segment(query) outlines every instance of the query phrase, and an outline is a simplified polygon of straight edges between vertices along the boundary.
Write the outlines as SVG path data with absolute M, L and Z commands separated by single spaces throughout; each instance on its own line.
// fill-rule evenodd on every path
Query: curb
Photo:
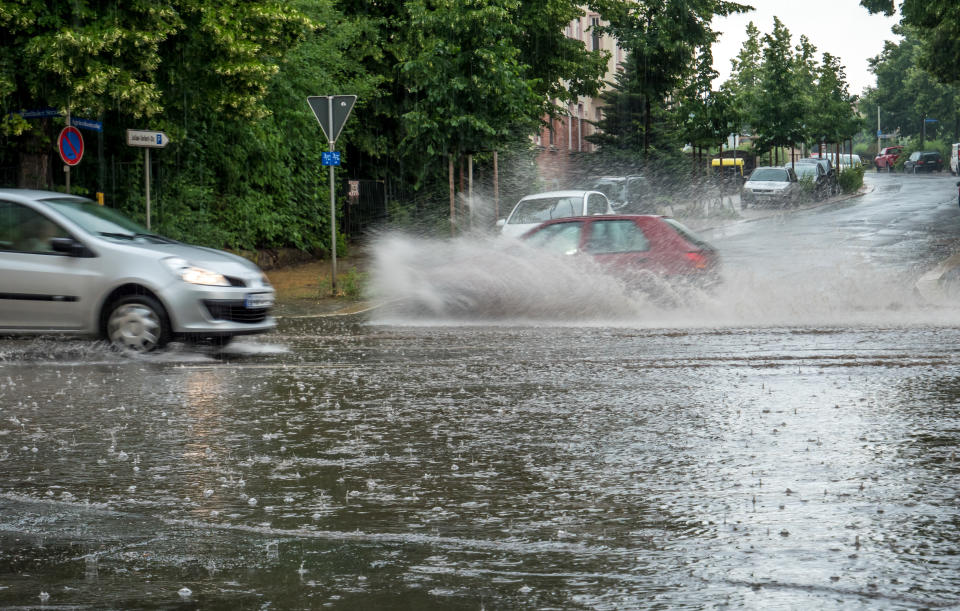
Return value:
M 362 302 L 357 302 L 334 311 L 311 314 L 297 314 L 276 316 L 276 320 L 287 319 L 308 319 L 325 318 L 346 317 L 360 315 L 380 308 L 391 302 L 378 303 Z

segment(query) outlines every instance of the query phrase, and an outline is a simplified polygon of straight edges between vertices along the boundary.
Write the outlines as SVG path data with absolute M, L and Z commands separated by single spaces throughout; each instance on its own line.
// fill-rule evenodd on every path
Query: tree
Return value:
M 913 28 L 922 46 L 917 65 L 929 72 L 942 84 L 952 84 L 960 82 L 960 63 L 956 62 L 960 54 L 960 4 L 955 2 L 922 0 L 904 0 L 900 5 L 901 25 Z M 894 15 L 895 5 L 894 0 L 861 0 L 861 5 L 865 7 L 872 13 L 882 13 L 889 16 Z
M 943 127 L 953 127 L 954 134 L 960 136 L 960 119 L 957 114 L 960 101 L 960 86 L 942 84 L 920 65 L 923 52 L 923 44 L 913 27 L 895 26 L 895 32 L 903 37 L 899 42 L 886 41 L 882 52 L 870 60 L 871 71 L 876 75 L 877 87 L 867 90 L 862 106 L 869 108 L 867 123 L 871 133 L 876 121 L 876 108 L 880 106 L 883 129 L 888 132 L 899 130 L 903 136 L 912 136 L 921 134 L 924 117 L 932 117 L 940 120 Z
M 439 163 L 446 153 L 500 147 L 526 140 L 544 116 L 561 114 L 566 102 L 599 91 L 609 54 L 588 50 L 582 42 L 564 35 L 568 22 L 584 13 L 576 0 L 479 0 L 468 2 L 442 0 L 438 2 L 389 0 L 373 3 L 363 0 L 341 0 L 340 5 L 349 18 L 368 18 L 377 30 L 367 43 L 378 49 L 363 62 L 368 72 L 385 76 L 367 112 L 368 120 L 355 137 L 383 145 L 364 151 L 363 163 L 372 177 L 398 178 L 423 190 L 445 178 L 446 163 Z
M 629 52 L 631 83 L 625 83 L 627 89 L 632 91 L 640 108 L 641 126 L 637 126 L 644 156 L 649 156 L 654 130 L 655 116 L 667 107 L 669 97 L 676 93 L 695 69 L 697 55 L 716 40 L 717 35 L 710 27 L 712 17 L 750 10 L 749 6 L 718 0 L 664 0 L 637 2 L 625 2 L 614 0 L 595 0 L 591 4 L 611 22 L 602 29 L 616 38 L 621 46 Z
M 754 114 L 760 92 L 761 67 L 763 58 L 759 31 L 751 20 L 746 27 L 747 36 L 737 56 L 731 60 L 732 68 L 731 75 L 722 88 L 729 92 L 732 104 L 741 122 L 750 127 L 754 122 Z
M 600 147 L 602 153 L 626 160 L 638 161 L 645 159 L 674 156 L 683 144 L 672 115 L 664 104 L 652 104 L 641 76 L 643 68 L 639 54 L 629 53 L 617 73 L 612 88 L 604 92 L 600 96 L 604 103 L 603 117 L 596 123 L 599 130 L 585 138 Z
M 164 128 L 176 135 L 175 144 L 157 158 L 165 177 L 164 208 L 155 220 L 160 231 L 174 238 L 245 249 L 293 246 L 304 250 L 329 249 L 330 228 L 328 175 L 319 158 L 328 145 L 305 98 L 310 95 L 347 93 L 359 95 L 354 115 L 363 115 L 384 77 L 366 73 L 361 66 L 375 47 L 361 43 L 372 35 L 372 24 L 364 18 L 345 19 L 330 0 L 298 0 L 291 5 L 316 25 L 299 44 L 283 53 L 276 76 L 265 81 L 267 89 L 262 105 L 270 114 L 257 119 L 214 110 L 205 92 L 188 90 L 189 78 L 167 88 Z M 354 117 L 346 125 L 339 141 L 357 148 L 380 145 L 357 138 L 359 123 Z M 189 55 L 169 64 L 170 71 L 180 72 L 180 62 L 202 67 L 201 58 Z M 138 190 L 128 194 L 129 211 L 136 216 L 139 210 Z M 348 152 L 344 159 L 349 162 L 337 175 L 356 169 Z
M 853 137 L 860 129 L 860 118 L 854 106 L 855 99 L 849 92 L 844 69 L 838 58 L 828 53 L 824 53 L 820 64 L 816 71 L 816 80 L 812 89 L 813 93 L 809 117 L 811 126 L 810 133 L 820 142 L 840 142 Z
M 812 120 L 817 111 L 814 91 L 817 80 L 819 67 L 815 58 L 816 48 L 805 35 L 801 35 L 799 44 L 795 47 L 794 62 L 794 78 L 797 84 L 802 107 L 802 141 L 808 140 L 813 133 L 812 129 Z
M 802 90 L 794 72 L 796 63 L 791 47 L 790 33 L 781 21 L 775 17 L 773 32 L 764 36 L 763 62 L 760 72 L 760 85 L 753 117 L 753 126 L 757 132 L 757 148 L 759 152 L 765 152 L 777 147 L 790 146 L 803 140 L 804 134 L 803 126 L 805 107 Z
M 141 0 L 123 4 L 104 0 L 27 0 L 0 4 L 0 33 L 5 43 L 0 49 L 0 89 L 4 105 L 0 131 L 12 139 L 12 146 L 20 153 L 23 181 L 41 186 L 50 183 L 37 158 L 44 155 L 52 137 L 50 121 L 32 123 L 13 113 L 26 109 L 53 107 L 61 111 L 98 117 L 108 113 L 121 120 L 161 117 L 168 94 L 179 86 L 184 95 L 195 95 L 214 110 L 237 116 L 260 118 L 270 114 L 263 103 L 270 77 L 277 72 L 277 58 L 302 39 L 311 24 L 303 15 L 278 0 L 183 0 L 159 4 Z
M 532 129 L 542 108 L 526 66 L 522 62 L 519 49 L 511 43 L 519 36 L 517 26 L 508 18 L 518 3 L 514 0 L 484 0 L 466 3 L 458 0 L 413 0 L 406 3 L 410 18 L 410 41 L 409 54 L 399 67 L 409 100 L 406 112 L 401 116 L 404 134 L 401 144 L 412 153 L 434 157 L 452 152 L 468 152 L 492 148 L 518 124 Z
M 696 63 L 696 69 L 680 92 L 675 106 L 676 124 L 682 126 L 683 140 L 700 149 L 712 146 L 723 139 L 728 132 L 725 125 L 726 110 L 720 106 L 724 96 L 712 91 L 712 82 L 718 75 L 712 67 L 713 60 L 710 48 L 706 47 L 699 52 Z M 694 158 L 698 164 L 701 156 L 697 154 Z

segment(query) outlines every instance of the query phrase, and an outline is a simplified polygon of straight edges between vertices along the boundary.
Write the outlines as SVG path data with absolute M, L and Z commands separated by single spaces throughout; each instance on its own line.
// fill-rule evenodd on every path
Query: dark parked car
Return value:
M 935 151 L 914 151 L 904 163 L 904 171 L 908 173 L 929 172 L 937 171 L 941 172 L 943 168 L 943 160 L 941 154 Z
M 630 280 L 649 272 L 675 279 L 691 280 L 706 286 L 719 282 L 720 263 L 716 250 L 684 225 L 672 218 L 652 215 L 614 215 L 614 216 L 567 218 L 545 222 L 527 233 L 523 238 L 529 245 L 568 255 L 585 254 L 617 276 Z
M 813 198 L 819 200 L 832 195 L 831 183 L 826 171 L 822 165 L 818 163 L 798 163 L 793 167 L 803 191 L 807 188 L 811 189 Z M 810 185 L 809 187 L 804 186 L 809 181 Z M 784 167 L 790 167 L 789 163 Z
M 607 197 L 614 211 L 620 214 L 641 214 L 653 211 L 654 205 L 649 182 L 642 175 L 621 176 L 623 177 L 607 176 L 597 178 L 590 183 L 587 188 L 604 193 Z
M 796 160 L 795 164 L 818 164 L 822 167 L 826 174 L 829 187 L 829 195 L 837 195 L 840 191 L 838 176 L 832 163 L 827 157 L 821 158 L 802 158 Z

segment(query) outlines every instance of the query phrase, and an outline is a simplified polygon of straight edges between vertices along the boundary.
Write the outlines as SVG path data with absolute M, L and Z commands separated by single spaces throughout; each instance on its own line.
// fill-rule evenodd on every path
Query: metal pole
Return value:
M 336 258 L 337 248 L 336 239 L 335 200 L 334 165 L 329 165 L 330 200 L 331 243 L 331 288 L 333 297 L 337 295 L 337 269 Z M 328 96 L 328 124 L 333 130 L 333 110 L 334 96 Z M 335 152 L 335 140 L 329 140 L 329 152 Z
M 878 104 L 877 109 L 877 153 L 879 156 L 881 149 L 881 126 L 880 111 L 880 107 Z
M 151 227 L 151 209 L 150 186 L 150 147 L 144 147 L 144 173 L 145 183 L 146 205 L 146 227 L 149 231 Z
M 925 131 L 926 121 L 926 117 L 925 112 L 922 116 L 922 134 L 920 144 L 921 151 L 924 147 L 924 143 L 926 138 Z
M 470 224 L 470 228 L 473 228 L 474 211 L 473 190 L 473 162 L 472 153 L 468 155 L 468 200 Z
M 498 167 L 498 151 L 493 151 L 493 179 L 494 201 L 494 223 L 499 220 L 499 200 Z
M 66 193 L 71 194 L 70 167 L 67 163 L 64 166 L 65 175 L 65 179 Z M 71 117 L 69 108 L 68 108 L 66 120 L 66 124 L 67 126 L 71 125 Z

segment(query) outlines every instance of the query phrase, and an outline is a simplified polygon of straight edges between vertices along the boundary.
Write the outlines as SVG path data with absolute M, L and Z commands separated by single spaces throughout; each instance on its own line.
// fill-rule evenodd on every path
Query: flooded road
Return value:
M 724 254 L 729 287 L 680 307 L 665 307 L 609 292 L 590 302 L 594 316 L 563 305 L 571 293 L 590 299 L 591 283 L 545 298 L 547 284 L 525 281 L 496 295 L 512 316 L 465 318 L 441 314 L 453 300 L 434 292 L 430 315 L 410 316 L 409 300 L 452 278 L 439 268 L 401 269 L 407 258 L 391 253 L 390 266 L 420 283 L 395 296 L 406 307 L 386 308 L 359 317 L 284 317 L 276 334 L 238 342 L 225 355 L 208 355 L 178 349 L 132 360 L 77 340 L 4 340 L 0 343 L 0 607 L 481 609 L 942 608 L 960 605 L 960 309 L 927 303 L 913 293 L 911 281 L 948 253 L 958 234 L 955 186 L 946 178 L 879 177 L 873 194 L 841 204 L 735 225 L 712 232 L 710 239 Z M 477 294 L 494 291 L 477 283 L 506 276 L 464 268 Z M 896 193 L 882 191 L 880 181 L 902 181 Z M 855 256 L 858 274 L 836 263 Z M 522 311 L 538 298 L 545 309 Z

